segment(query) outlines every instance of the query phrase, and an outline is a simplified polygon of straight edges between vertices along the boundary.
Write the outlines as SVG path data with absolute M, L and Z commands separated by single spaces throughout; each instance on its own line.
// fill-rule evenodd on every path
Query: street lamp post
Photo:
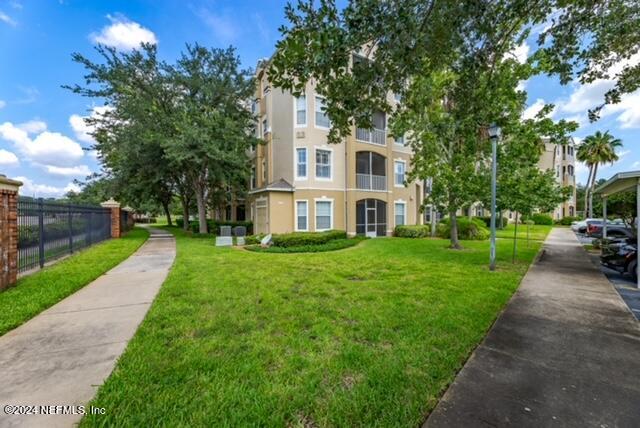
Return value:
M 492 124 L 489 128 L 489 134 L 492 144 L 492 171 L 491 194 L 491 215 L 490 226 L 491 230 L 490 241 L 490 271 L 495 271 L 496 263 L 496 203 L 497 169 L 497 147 L 498 141 L 501 135 L 501 129 L 496 124 Z

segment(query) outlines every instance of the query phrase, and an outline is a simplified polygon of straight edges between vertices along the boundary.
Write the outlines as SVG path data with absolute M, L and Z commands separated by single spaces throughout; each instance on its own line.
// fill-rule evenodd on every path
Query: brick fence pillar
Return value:
M 17 280 L 18 266 L 18 215 L 17 208 L 18 196 L 18 190 L 22 183 L 18 181 L 7 179 L 5 175 L 0 175 L 0 291 L 5 289 L 15 284 Z
M 120 224 L 121 218 L 121 212 L 120 203 L 116 201 L 111 198 L 107 201 L 101 203 L 101 207 L 108 208 L 111 210 L 111 238 L 120 238 L 122 229 Z

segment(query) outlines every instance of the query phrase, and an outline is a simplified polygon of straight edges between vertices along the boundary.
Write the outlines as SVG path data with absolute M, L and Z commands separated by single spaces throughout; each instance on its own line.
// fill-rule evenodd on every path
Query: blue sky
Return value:
M 74 188 L 73 181 L 100 169 L 93 152 L 82 150 L 91 147 L 91 140 L 81 118 L 100 108 L 100 103 L 73 94 L 61 88 L 63 84 L 82 83 L 83 69 L 71 61 L 71 52 L 78 52 L 97 60 L 93 47 L 98 41 L 125 50 L 143 41 L 157 42 L 161 57 L 173 61 L 187 42 L 198 42 L 206 46 L 225 47 L 233 43 L 246 67 L 253 67 L 258 59 L 270 56 L 279 35 L 277 28 L 284 23 L 284 0 L 255 1 L 251 0 L 186 2 L 178 1 L 90 1 L 68 0 L 53 1 L 0 0 L 0 173 L 24 181 L 22 194 L 44 196 L 61 196 L 66 190 Z M 605 116 L 596 124 L 588 124 L 586 110 L 599 101 L 611 82 L 601 81 L 585 86 L 574 84 L 561 87 L 554 78 L 538 77 L 524 84 L 529 96 L 530 109 L 525 114 L 534 114 L 544 102 L 555 102 L 554 118 L 570 118 L 580 120 L 583 124 L 574 136 L 581 138 L 598 130 L 609 130 L 624 142 L 620 161 L 614 165 L 601 168 L 601 177 L 608 177 L 618 171 L 640 168 L 640 92 L 625 96 L 621 105 L 605 109 Z M 530 40 L 513 53 L 521 57 L 531 52 L 534 43 Z M 586 170 L 578 167 L 579 181 L 586 181 Z

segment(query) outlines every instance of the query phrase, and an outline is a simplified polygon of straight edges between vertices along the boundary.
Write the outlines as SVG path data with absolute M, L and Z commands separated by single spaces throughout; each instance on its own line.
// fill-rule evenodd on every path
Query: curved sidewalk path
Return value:
M 529 270 L 516 293 L 487 336 L 475 351 L 424 425 L 432 428 L 447 427 L 629 427 L 638 426 L 640 419 L 640 325 L 605 276 L 590 261 L 588 255 L 568 228 L 554 228 L 545 242 L 543 255 Z
M 150 237 L 132 256 L 91 283 L 16 329 L 0 337 L 0 427 L 70 427 L 80 420 L 81 415 L 50 415 L 8 416 L 3 410 L 4 405 L 50 405 L 85 406 L 93 397 L 97 389 L 111 373 L 117 360 L 136 331 L 170 270 L 175 257 L 175 241 L 172 235 L 164 231 L 150 228 Z

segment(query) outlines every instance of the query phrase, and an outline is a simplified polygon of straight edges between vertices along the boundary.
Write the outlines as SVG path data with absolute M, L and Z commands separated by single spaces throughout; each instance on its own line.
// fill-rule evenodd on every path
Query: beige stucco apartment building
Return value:
M 575 169 L 575 153 L 576 147 L 573 141 L 565 145 L 550 143 L 547 139 L 545 142 L 545 149 L 542 154 L 538 164 L 541 169 L 554 171 L 557 183 L 562 186 L 571 186 L 573 190 L 569 199 L 554 209 L 552 216 L 555 219 L 560 219 L 569 216 L 576 216 L 576 192 Z
M 402 224 L 420 224 L 424 221 L 420 211 L 423 195 L 423 186 L 417 182 L 405 184 L 405 177 L 410 168 L 411 149 L 400 139 L 393 139 L 387 129 L 387 119 L 382 112 L 374 115 L 375 130 L 356 129 L 339 144 L 329 144 L 327 140 L 330 124 L 327 115 L 322 112 L 323 98 L 316 93 L 312 82 L 307 84 L 304 96 L 296 98 L 290 93 L 271 86 L 264 68 L 260 64 L 257 71 L 257 93 L 253 109 L 258 118 L 257 132 L 266 141 L 250 154 L 253 164 L 251 180 L 247 203 L 250 218 L 254 223 L 254 233 L 285 233 L 297 231 L 322 231 L 332 229 L 346 230 L 350 235 L 386 236 L 391 234 L 395 226 Z

